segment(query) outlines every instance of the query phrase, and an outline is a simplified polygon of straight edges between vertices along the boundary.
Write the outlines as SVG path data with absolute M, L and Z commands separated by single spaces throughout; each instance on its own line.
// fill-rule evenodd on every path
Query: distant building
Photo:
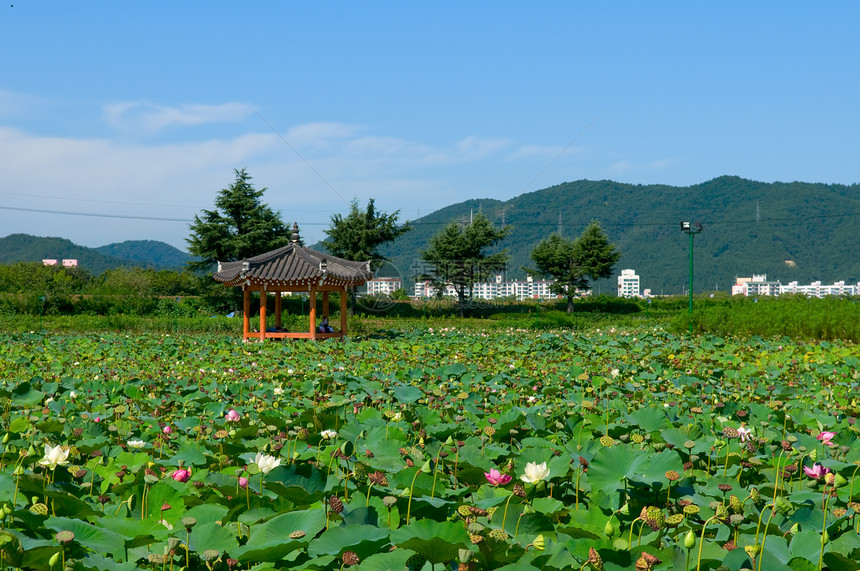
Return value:
M 78 259 L 62 259 L 62 267 L 78 267 Z M 59 263 L 58 259 L 43 259 L 42 262 L 44 266 L 55 266 Z
M 768 281 L 765 274 L 761 275 L 754 275 L 750 278 L 737 278 L 736 283 L 732 288 L 732 295 L 760 295 L 777 296 L 783 294 L 792 294 L 799 293 L 811 297 L 821 298 L 830 295 L 860 295 L 860 284 L 847 284 L 843 281 L 838 281 L 830 285 L 823 285 L 819 280 L 807 285 L 799 285 L 797 281 L 793 281 L 786 285 L 782 285 L 779 281 Z
M 367 294 L 384 295 L 390 295 L 403 287 L 403 282 L 401 278 L 387 277 L 377 277 L 367 282 Z
M 757 275 L 753 273 L 752 277 L 742 277 L 736 278 L 736 283 L 732 287 L 732 295 L 742 295 L 746 296 L 755 295 L 779 295 L 780 291 L 780 282 L 776 281 L 768 281 L 766 274 Z
M 526 280 L 512 281 L 503 281 L 503 275 L 497 274 L 492 281 L 472 284 L 471 292 L 473 298 L 489 300 L 500 298 L 511 297 L 521 301 L 528 299 L 555 299 L 560 297 L 550 290 L 554 282 L 549 280 L 536 280 L 530 275 Z M 434 297 L 437 292 L 429 280 L 415 283 L 414 296 L 420 298 Z M 456 288 L 451 284 L 447 284 L 443 296 L 450 297 L 457 296 Z
M 624 269 L 618 278 L 617 293 L 618 297 L 640 297 L 640 279 L 633 269 Z

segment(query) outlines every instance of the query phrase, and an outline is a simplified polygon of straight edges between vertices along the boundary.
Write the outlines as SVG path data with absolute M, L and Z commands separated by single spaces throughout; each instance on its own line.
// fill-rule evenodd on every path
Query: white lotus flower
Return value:
M 37 462 L 41 465 L 46 466 L 53 470 L 59 465 L 65 465 L 68 463 L 69 449 L 64 450 L 62 446 L 57 444 L 56 448 L 46 444 L 45 447 L 45 457 Z
M 528 462 L 525 468 L 525 473 L 519 478 L 523 481 L 529 483 L 537 483 L 547 478 L 549 474 L 549 471 L 545 462 L 539 464 L 532 462 Z
M 270 455 L 265 454 L 258 452 L 255 458 L 255 463 L 260 469 L 263 474 L 266 474 L 274 468 L 280 465 L 280 459 Z
M 128 440 L 127 443 L 128 447 L 132 448 L 137 449 L 143 448 L 146 444 L 147 443 L 141 440 Z
M 333 430 L 323 430 L 320 434 L 323 439 L 333 439 L 337 437 L 337 432 Z

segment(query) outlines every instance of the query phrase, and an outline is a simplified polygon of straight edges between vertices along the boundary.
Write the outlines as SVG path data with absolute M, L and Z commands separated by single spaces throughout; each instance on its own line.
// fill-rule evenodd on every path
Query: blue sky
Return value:
M 65 237 L 88 247 L 127 240 L 158 239 L 184 249 L 188 218 L 213 205 L 216 194 L 234 180 L 233 168 L 247 168 L 257 186 L 269 188 L 263 198 L 290 223 L 297 220 L 307 241 L 322 239 L 332 213 L 344 213 L 353 197 L 410 219 L 469 198 L 507 198 L 567 181 L 585 179 L 690 185 L 728 174 L 764 181 L 860 183 L 860 3 L 742 2 L 699 3 L 591 2 L 109 2 L 11 0 L 0 8 L 0 174 L 0 236 L 16 232 Z M 13 209 L 99 214 L 94 217 Z

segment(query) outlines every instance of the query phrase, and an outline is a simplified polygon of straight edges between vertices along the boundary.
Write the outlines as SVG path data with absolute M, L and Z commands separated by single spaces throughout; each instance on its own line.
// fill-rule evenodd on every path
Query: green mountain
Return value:
M 106 256 L 130 261 L 145 267 L 164 268 L 183 268 L 186 262 L 192 258 L 189 254 L 163 242 L 150 240 L 141 240 L 137 241 L 126 241 L 119 243 L 114 243 L 95 248 L 96 251 Z
M 575 181 L 528 193 L 504 202 L 496 200 L 466 200 L 410 222 L 415 229 L 399 238 L 382 252 L 393 262 L 381 270 L 379 275 L 399 275 L 407 279 L 409 288 L 420 266 L 417 262 L 430 237 L 451 221 L 468 220 L 470 213 L 481 211 L 497 224 L 512 225 L 512 232 L 502 245 L 511 255 L 507 278 L 524 278 L 523 267 L 532 267 L 530 253 L 535 244 L 560 228 L 564 236 L 577 237 L 592 219 L 598 221 L 622 254 L 615 273 L 630 267 L 640 275 L 641 285 L 656 294 L 681 294 L 688 287 L 690 237 L 679 229 L 681 220 L 703 223 L 703 232 L 694 236 L 694 291 L 729 290 L 737 277 L 766 273 L 769 279 L 807 283 L 818 279 L 827 284 L 841 279 L 855 284 L 860 278 L 860 183 L 849 186 L 806 183 L 763 183 L 725 175 L 698 185 L 686 187 L 623 184 L 611 181 Z M 614 278 L 595 283 L 595 293 L 615 293 L 616 282 Z
M 131 241 L 94 248 L 79 246 L 67 239 L 56 237 L 39 237 L 26 234 L 12 234 L 0 239 L 0 264 L 9 264 L 19 262 L 40 262 L 44 259 L 57 259 L 60 264 L 62 259 L 77 259 L 79 266 L 92 274 L 97 275 L 108 269 L 133 266 L 160 269 L 173 269 L 180 268 L 189 256 L 183 252 L 165 243 L 152 241 Z

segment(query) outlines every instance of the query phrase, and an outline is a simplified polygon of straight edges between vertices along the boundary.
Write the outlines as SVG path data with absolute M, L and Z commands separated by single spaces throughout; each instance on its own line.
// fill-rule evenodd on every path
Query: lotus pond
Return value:
M 223 336 L 17 334 L 0 336 L 0 393 L 4 404 L 0 480 L 0 568 L 82 570 L 171 569 L 469 570 L 666 569 L 848 570 L 860 568 L 860 448 L 856 423 L 860 360 L 854 344 L 681 336 L 655 329 L 570 332 L 415 330 L 341 342 L 247 343 Z

